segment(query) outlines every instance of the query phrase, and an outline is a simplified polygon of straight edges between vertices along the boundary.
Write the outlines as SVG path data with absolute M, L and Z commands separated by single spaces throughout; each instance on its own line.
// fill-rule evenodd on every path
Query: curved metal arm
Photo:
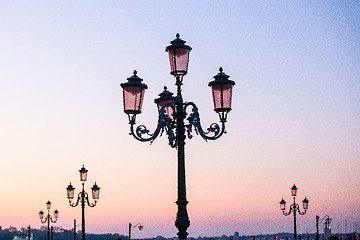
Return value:
M 40 219 L 41 223 L 44 223 L 42 224 L 46 223 L 49 217 L 49 215 L 47 215 L 45 219 L 44 218 L 44 222 L 42 219 Z
M 290 207 L 289 211 L 287 212 L 284 211 L 286 210 L 282 210 L 283 215 L 287 216 L 291 214 L 291 213 L 293 209 L 294 205 L 293 203 Z
M 305 215 L 307 211 L 305 208 L 303 213 L 302 211 L 301 213 L 299 205 L 297 205 L 297 209 L 299 214 L 301 215 Z
M 53 220 L 51 215 L 49 215 L 49 218 L 52 223 L 56 223 L 57 222 L 57 218 L 54 219 L 56 220 Z
M 207 131 L 204 131 L 202 127 L 200 122 L 200 118 L 197 106 L 192 102 L 186 102 L 184 106 L 184 112 L 186 115 L 186 108 L 190 106 L 192 107 L 192 111 L 187 118 L 189 124 L 185 125 L 187 129 L 187 135 L 190 140 L 193 137 L 192 132 L 193 126 L 197 135 L 200 135 L 205 141 L 210 140 L 215 140 L 222 136 L 225 132 L 226 134 L 225 128 L 226 118 L 224 118 L 220 117 L 221 127 L 221 129 L 218 123 L 212 123 L 208 129 L 207 127 Z
M 173 110 L 175 113 L 175 110 L 173 106 L 169 104 L 165 104 L 160 110 L 157 127 L 153 133 L 149 133 L 151 132 L 143 125 L 139 125 L 134 131 L 135 120 L 135 116 L 134 115 L 130 121 L 130 135 L 133 135 L 134 138 L 142 142 L 145 142 L 150 141 L 151 144 L 156 138 L 157 138 L 159 134 L 162 135 L 165 130 L 167 134 L 169 141 L 169 145 L 174 148 L 176 146 L 175 141 L 175 135 L 173 130 L 172 130 L 174 123 L 171 119 L 165 112 L 165 107 L 170 106 Z M 147 135 L 148 137 L 145 136 Z
M 134 225 L 131 224 L 131 228 L 142 227 L 141 223 L 136 223 L 138 224 Z
M 77 198 L 76 203 L 72 203 L 72 201 L 73 200 L 69 199 L 69 204 L 71 207 L 75 207 L 78 206 L 80 198 L 81 198 L 81 192 L 79 192 Z
M 89 207 L 95 207 L 97 202 L 94 198 L 94 203 L 90 203 L 89 199 L 88 194 L 87 192 L 83 192 L 85 193 L 85 198 L 87 203 Z

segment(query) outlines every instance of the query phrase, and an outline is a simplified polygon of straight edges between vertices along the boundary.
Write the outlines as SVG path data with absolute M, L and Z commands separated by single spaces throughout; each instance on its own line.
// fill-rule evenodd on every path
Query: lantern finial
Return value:
M 176 38 L 180 38 L 180 34 L 178 32 L 176 35 Z
M 137 70 L 134 70 L 133 73 L 135 76 L 137 74 Z
M 220 73 L 224 72 L 223 71 L 223 68 L 221 66 L 219 69 Z

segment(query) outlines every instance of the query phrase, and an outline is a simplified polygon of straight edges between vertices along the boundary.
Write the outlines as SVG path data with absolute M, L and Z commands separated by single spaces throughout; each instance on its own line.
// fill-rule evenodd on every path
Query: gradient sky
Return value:
M 60 218 L 56 225 L 71 229 L 75 217 L 80 224 L 81 208 L 71 208 L 67 202 L 65 187 L 71 182 L 78 192 L 80 188 L 78 171 L 83 163 L 88 170 L 87 190 L 96 181 L 101 188 L 98 206 L 86 209 L 87 232 L 96 233 L 117 233 L 127 235 L 128 222 L 141 223 L 145 226 L 143 232 L 133 232 L 133 238 L 154 237 L 158 235 L 173 237 L 178 230 L 173 226 L 176 214 L 176 151 L 168 146 L 166 137 L 159 138 L 152 144 L 138 142 L 130 136 L 127 116 L 123 112 L 122 91 L 119 86 L 136 69 L 149 88 L 146 92 L 142 114 L 136 120 L 153 130 L 157 120 L 157 111 L 153 101 L 166 84 L 173 93 L 175 89 L 165 49 L 178 31 L 193 49 L 190 55 L 189 71 L 184 81 L 183 92 L 185 101 L 193 101 L 198 105 L 204 127 L 219 120 L 212 108 L 211 92 L 207 85 L 221 65 L 234 82 L 233 109 L 229 115 L 227 127 L 228 133 L 218 140 L 206 143 L 198 135 L 186 143 L 186 167 L 191 237 L 231 234 L 237 231 L 241 234 L 292 232 L 292 218 L 283 216 L 279 208 L 281 197 L 290 202 L 290 188 L 295 182 L 298 187 L 299 203 L 305 196 L 310 200 L 308 213 L 298 218 L 298 233 L 315 232 L 315 215 L 333 217 L 333 230 L 343 232 L 346 220 L 350 230 L 360 217 L 360 1 L 202 1 L 198 0 L 174 1 L 44 1 L 40 0 L 22 1 L 1 0 L 0 5 L 0 150 L 1 169 L 0 225 L 4 228 L 11 226 L 40 228 L 38 213 L 49 199 L 60 212 Z

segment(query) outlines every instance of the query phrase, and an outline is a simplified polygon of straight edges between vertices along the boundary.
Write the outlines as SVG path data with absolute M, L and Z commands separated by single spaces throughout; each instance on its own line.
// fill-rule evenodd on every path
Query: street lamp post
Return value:
M 301 212 L 300 209 L 299 205 L 295 202 L 295 200 L 297 193 L 297 188 L 294 183 L 294 185 L 291 189 L 291 193 L 293 197 L 294 200 L 293 205 L 292 203 L 288 212 L 285 211 L 286 207 L 286 202 L 283 198 L 280 202 L 280 208 L 285 216 L 287 216 L 291 214 L 291 212 L 293 212 L 294 222 L 294 240 L 298 239 L 297 238 L 296 216 L 297 211 L 298 213 L 298 214 L 302 215 L 306 214 L 306 210 L 307 212 L 309 202 L 307 198 L 305 197 L 303 201 L 302 200 L 303 204 L 304 212 Z
M 75 207 L 78 206 L 80 199 L 81 201 L 82 215 L 82 240 L 85 240 L 85 208 L 86 202 L 89 207 L 95 207 L 97 202 L 99 198 L 100 187 L 95 182 L 92 188 L 92 198 L 94 199 L 94 203 L 90 203 L 88 194 L 84 189 L 85 182 L 87 178 L 87 174 L 88 170 L 87 171 L 83 165 L 82 168 L 79 170 L 80 174 L 80 180 L 82 183 L 82 190 L 78 194 L 76 202 L 73 203 L 72 200 L 74 197 L 74 192 L 75 188 L 70 183 L 66 189 L 67 191 L 67 198 L 69 199 L 69 203 L 71 207 Z
M 48 212 L 49 213 L 45 216 L 45 220 L 44 217 L 44 212 L 42 210 L 39 212 L 39 216 L 41 223 L 48 223 L 47 230 L 48 234 L 48 240 L 50 240 L 50 222 L 55 223 L 56 223 L 59 215 L 59 213 L 57 209 L 54 211 L 54 220 L 50 214 L 51 204 L 51 202 L 49 201 L 47 201 L 46 205 Z
M 187 42 L 181 39 L 178 33 L 176 37 L 166 49 L 169 56 L 171 70 L 170 74 L 174 76 L 176 80 L 177 93 L 175 97 L 165 86 L 163 92 L 159 94 L 159 97 L 153 101 L 157 104 L 158 114 L 158 123 L 155 130 L 152 134 L 144 125 L 140 125 L 135 128 L 136 120 L 136 115 L 141 113 L 145 90 L 147 87 L 137 75 L 137 71 L 132 72 L 134 75 L 128 78 L 126 83 L 120 84 L 123 89 L 124 111 L 129 116 L 130 133 L 134 138 L 142 142 L 153 141 L 160 135 L 165 132 L 168 136 L 169 145 L 173 148 L 177 148 L 178 172 L 178 198 L 176 202 L 178 209 L 175 225 L 178 230 L 177 236 L 181 239 L 186 239 L 188 234 L 186 231 L 190 225 L 187 209 L 188 202 L 186 196 L 185 165 L 185 143 L 186 135 L 190 140 L 193 136 L 193 131 L 207 141 L 208 140 L 216 140 L 225 133 L 225 124 L 227 120 L 227 114 L 231 109 L 232 89 L 236 82 L 229 80 L 229 76 L 224 73 L 221 67 L 219 72 L 209 84 L 212 90 L 214 110 L 219 116 L 221 124 L 213 123 L 205 130 L 201 127 L 198 107 L 192 102 L 183 102 L 182 92 L 183 78 L 187 73 L 189 58 L 190 46 L 184 44 Z M 188 108 L 191 112 L 187 113 Z
M 129 223 L 129 239 L 127 240 L 131 240 L 131 229 L 134 228 L 138 227 L 139 230 L 142 231 L 144 226 L 140 223 L 135 224 L 137 225 L 131 225 L 133 224 Z

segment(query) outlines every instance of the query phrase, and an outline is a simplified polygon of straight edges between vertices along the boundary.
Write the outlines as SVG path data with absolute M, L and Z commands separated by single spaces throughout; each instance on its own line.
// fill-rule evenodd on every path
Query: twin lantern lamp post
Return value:
M 59 213 L 57 209 L 54 211 L 54 220 L 50 214 L 51 204 L 51 202 L 49 201 L 47 201 L 46 205 L 48 212 L 49 213 L 45 216 L 45 220 L 44 217 L 44 212 L 41 210 L 39 213 L 39 217 L 42 224 L 43 222 L 43 224 L 47 222 L 48 224 L 47 228 L 48 236 L 48 240 L 50 240 L 50 222 L 55 223 L 56 223 L 59 215 Z
M 300 209 L 299 205 L 295 202 L 295 200 L 297 193 L 297 189 L 298 189 L 294 184 L 292 188 L 291 189 L 291 193 L 293 197 L 294 201 L 293 204 L 290 205 L 290 208 L 288 212 L 285 211 L 286 207 L 286 202 L 283 198 L 280 202 L 280 208 L 285 216 L 287 216 L 291 214 L 291 212 L 293 212 L 294 222 L 294 240 L 298 239 L 297 238 L 296 216 L 297 212 L 301 215 L 305 215 L 308 208 L 309 200 L 305 197 L 303 201 L 303 206 L 304 212 L 301 212 Z
M 183 84 L 183 79 L 188 70 L 189 54 L 192 48 L 184 43 L 187 42 L 181 39 L 178 33 L 175 40 L 171 41 L 171 45 L 165 49 L 169 56 L 171 73 L 176 80 L 177 93 L 175 97 L 165 86 L 163 92 L 159 94 L 159 97 L 153 101 L 157 104 L 158 114 L 158 123 L 155 130 L 152 134 L 144 125 L 140 125 L 135 128 L 136 120 L 136 115 L 141 113 L 145 90 L 147 87 L 137 75 L 137 71 L 132 72 L 134 75 L 128 78 L 126 83 L 119 84 L 123 89 L 124 112 L 129 116 L 130 134 L 136 139 L 142 142 L 152 142 L 159 136 L 166 132 L 170 146 L 177 149 L 178 171 L 178 198 L 176 202 L 178 209 L 175 225 L 178 230 L 177 236 L 181 239 L 186 239 L 188 234 L 186 231 L 190 225 L 187 209 L 188 202 L 186 196 L 185 169 L 185 143 L 186 135 L 190 140 L 193 136 L 193 130 L 205 140 L 215 140 L 222 136 L 225 132 L 225 124 L 227 120 L 227 114 L 231 109 L 232 89 L 236 82 L 229 80 L 229 76 L 224 73 L 220 66 L 219 72 L 208 85 L 211 87 L 215 112 L 219 114 L 220 124 L 213 123 L 205 130 L 201 127 L 198 107 L 192 102 L 184 102 L 182 97 L 181 88 Z M 190 113 L 186 113 L 188 109 L 192 109 Z
M 87 171 L 83 165 L 82 167 L 79 171 L 80 175 L 80 180 L 82 183 L 82 190 L 78 194 L 76 202 L 73 203 L 72 200 L 74 197 L 74 192 L 75 188 L 70 183 L 66 189 L 67 191 L 67 198 L 69 199 L 69 203 L 71 207 L 77 207 L 81 199 L 82 217 L 82 240 L 85 240 L 85 208 L 86 202 L 89 207 L 95 207 L 98 199 L 99 199 L 99 194 L 100 188 L 95 182 L 91 189 L 92 189 L 92 198 L 94 199 L 94 203 L 90 203 L 88 194 L 84 189 L 85 182 L 87 179 L 87 175 L 88 169 Z

